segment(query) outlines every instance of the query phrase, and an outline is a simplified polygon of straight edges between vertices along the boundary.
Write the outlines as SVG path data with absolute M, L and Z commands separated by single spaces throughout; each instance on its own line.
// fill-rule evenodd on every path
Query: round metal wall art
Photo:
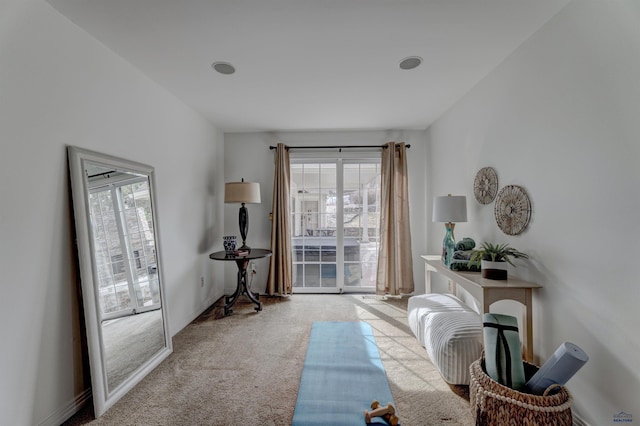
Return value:
M 517 235 L 524 231 L 529 222 L 531 214 L 531 206 L 529 198 L 522 187 L 515 185 L 507 185 L 501 189 L 497 196 L 494 210 L 496 222 L 501 230 L 508 235 Z
M 491 167 L 484 167 L 477 172 L 474 182 L 474 194 L 477 201 L 481 204 L 488 204 L 492 202 L 496 196 L 498 187 L 498 179 L 495 170 Z

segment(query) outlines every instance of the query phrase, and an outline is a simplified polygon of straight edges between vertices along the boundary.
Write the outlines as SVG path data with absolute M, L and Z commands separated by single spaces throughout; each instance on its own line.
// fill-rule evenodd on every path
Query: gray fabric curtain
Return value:
M 292 293 L 292 259 L 290 213 L 290 164 L 288 147 L 279 142 L 276 147 L 272 213 L 271 246 L 270 268 L 266 291 L 268 295 L 287 295 Z
M 413 293 L 414 287 L 408 197 L 408 176 L 406 150 L 405 143 L 388 142 L 382 152 L 381 183 L 381 239 L 378 260 L 376 293 L 394 295 Z

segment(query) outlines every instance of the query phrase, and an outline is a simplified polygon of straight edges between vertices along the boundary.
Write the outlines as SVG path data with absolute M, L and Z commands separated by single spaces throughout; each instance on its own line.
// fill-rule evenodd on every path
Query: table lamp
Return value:
M 454 232 L 455 223 L 460 222 L 467 222 L 466 196 L 453 196 L 450 194 L 446 196 L 438 196 L 433 198 L 433 222 L 445 222 L 446 233 L 443 241 L 442 258 L 443 263 L 450 268 L 455 248 L 455 241 Z
M 241 206 L 239 210 L 239 224 L 242 241 L 242 245 L 238 250 L 250 250 L 250 247 L 246 245 L 246 238 L 248 231 L 249 220 L 248 219 L 248 210 L 244 205 L 248 203 L 261 203 L 260 190 L 260 183 L 246 182 L 245 183 L 243 178 L 241 182 L 233 182 L 225 183 L 225 203 L 241 203 Z

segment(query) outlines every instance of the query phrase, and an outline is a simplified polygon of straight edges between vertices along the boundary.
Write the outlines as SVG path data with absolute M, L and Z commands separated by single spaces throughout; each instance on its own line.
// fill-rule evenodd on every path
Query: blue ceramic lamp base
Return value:
M 442 254 L 442 262 L 446 265 L 444 266 L 450 267 L 452 262 L 453 256 L 455 249 L 455 240 L 453 231 L 456 223 L 447 222 L 449 223 L 445 223 L 446 233 L 443 241 Z

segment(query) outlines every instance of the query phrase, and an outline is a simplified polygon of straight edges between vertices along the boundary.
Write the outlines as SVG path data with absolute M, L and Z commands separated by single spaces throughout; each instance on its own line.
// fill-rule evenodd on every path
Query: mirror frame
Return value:
M 169 332 L 160 246 L 158 231 L 159 227 L 158 216 L 156 207 L 157 199 L 155 188 L 154 168 L 148 165 L 69 145 L 67 149 L 76 231 L 76 241 L 85 317 L 88 351 L 91 374 L 91 380 L 95 417 L 99 417 L 172 353 L 173 349 L 171 337 Z M 84 171 L 87 163 L 130 173 L 147 176 L 151 201 L 151 209 L 154 220 L 154 234 L 157 263 L 157 268 L 165 345 L 148 360 L 135 370 L 132 374 L 113 389 L 109 390 L 106 374 L 102 328 L 100 322 L 98 293 L 95 287 L 97 280 L 94 255 L 94 244 L 89 219 L 88 181 Z

